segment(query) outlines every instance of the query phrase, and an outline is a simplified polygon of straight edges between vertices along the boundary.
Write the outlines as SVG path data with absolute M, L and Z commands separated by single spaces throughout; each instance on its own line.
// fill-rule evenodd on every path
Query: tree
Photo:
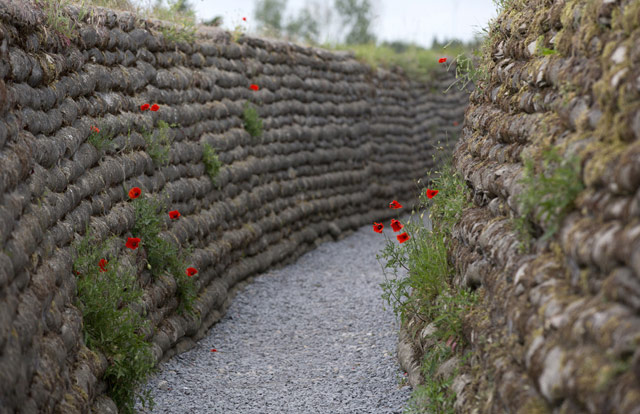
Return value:
M 290 18 L 287 24 L 286 28 L 287 36 L 294 40 L 300 40 L 300 39 L 312 44 L 317 44 L 320 33 L 320 22 L 314 15 L 314 10 L 317 10 L 321 7 L 316 3 L 307 2 L 304 8 L 300 12 L 297 18 Z
M 260 24 L 258 28 L 262 33 L 270 35 L 280 36 L 283 28 L 282 21 L 283 13 L 286 7 L 287 0 L 258 0 L 256 3 L 256 7 L 254 15 L 255 20 Z
M 358 44 L 375 43 L 377 37 L 370 31 L 370 27 L 375 16 L 373 15 L 372 5 L 369 0 L 335 0 L 335 7 L 341 19 L 344 26 L 350 30 L 345 39 L 345 44 Z

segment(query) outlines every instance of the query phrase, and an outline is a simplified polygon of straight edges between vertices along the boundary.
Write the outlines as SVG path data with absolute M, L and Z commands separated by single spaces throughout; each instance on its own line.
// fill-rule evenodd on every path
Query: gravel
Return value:
M 300 257 L 294 264 L 259 275 L 234 298 L 226 314 L 194 348 L 161 364 L 159 373 L 151 377 L 144 389 L 149 389 L 155 403 L 153 411 L 143 409 L 138 400 L 136 410 L 141 413 L 223 413 L 227 414 L 312 413 L 401 413 L 411 394 L 410 386 L 399 387 L 399 380 L 405 376 L 396 358 L 399 325 L 389 306 L 383 311 L 382 288 L 378 285 L 385 280 L 375 256 L 384 246 L 385 236 L 373 232 L 371 225 L 367 225 L 341 241 L 326 243 Z M 385 228 L 384 232 L 395 239 L 394 234 Z

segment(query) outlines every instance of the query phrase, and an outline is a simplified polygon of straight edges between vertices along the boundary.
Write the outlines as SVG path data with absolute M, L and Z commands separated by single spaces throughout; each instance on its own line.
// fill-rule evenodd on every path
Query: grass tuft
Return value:
M 158 128 L 153 131 L 146 131 L 141 134 L 143 136 L 147 145 L 146 150 L 154 162 L 155 166 L 162 166 L 167 164 L 170 157 L 169 155 L 172 141 L 170 137 L 170 126 L 167 122 L 160 120 L 158 123 Z
M 262 121 L 259 116 L 255 108 L 246 101 L 244 108 L 242 116 L 245 130 L 253 137 L 259 137 L 262 133 L 263 126 Z
M 203 143 L 203 161 L 205 165 L 207 173 L 214 184 L 217 176 L 222 165 L 216 153 L 214 148 L 208 143 Z
M 575 156 L 568 159 L 563 158 L 554 146 L 543 151 L 543 171 L 537 174 L 535 173 L 534 162 L 531 158 L 525 160 L 524 176 L 520 182 L 524 185 L 523 191 L 516 198 L 521 210 L 519 216 L 513 219 L 514 226 L 520 235 L 522 240 L 521 247 L 522 251 L 528 249 L 534 233 L 533 225 L 530 221 L 531 217 L 538 222 L 545 222 L 548 227 L 540 239 L 544 241 L 554 236 L 566 214 L 572 210 L 575 198 L 584 188 L 580 175 L 580 160 Z

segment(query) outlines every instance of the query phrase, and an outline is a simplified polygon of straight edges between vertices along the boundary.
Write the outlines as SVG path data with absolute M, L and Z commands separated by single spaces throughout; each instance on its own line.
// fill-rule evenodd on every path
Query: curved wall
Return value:
M 145 338 L 153 344 L 154 357 L 160 361 L 190 348 L 224 313 L 235 288 L 252 275 L 292 261 L 321 242 L 344 236 L 360 226 L 392 217 L 388 204 L 394 198 L 409 208 L 415 200 L 415 183 L 432 165 L 431 151 L 440 139 L 457 136 L 468 97 L 463 93 L 440 93 L 453 80 L 444 70 L 429 84 L 413 83 L 399 74 L 373 70 L 347 55 L 243 36 L 235 43 L 226 32 L 200 27 L 194 44 L 168 42 L 158 30 L 162 23 L 138 20 L 131 15 L 97 8 L 80 21 L 77 7 L 65 9 L 79 24 L 79 38 L 68 43 L 44 25 L 44 14 L 30 2 L 0 0 L 0 405 L 5 413 L 33 413 L 114 412 L 115 404 L 105 396 L 105 384 L 101 379 L 109 362 L 102 353 L 88 350 L 82 335 L 83 316 L 77 305 L 77 284 L 71 267 L 77 254 L 70 245 L 81 237 L 87 224 L 102 241 L 112 234 L 126 239 L 134 223 L 134 212 L 127 198 L 127 189 L 137 185 L 146 194 L 165 194 L 182 215 L 177 222 L 164 218 L 169 229 L 161 235 L 176 245 L 195 247 L 189 263 L 200 271 L 195 277 L 198 294 L 194 317 L 178 315 L 175 277 L 168 275 L 153 281 L 144 265 L 133 263 L 144 291 L 141 313 L 153 326 Z M 152 161 L 140 132 L 154 127 L 161 120 L 179 125 L 169 131 L 172 141 L 168 165 L 157 167 Z M 265 125 L 261 139 L 255 140 L 242 128 L 242 104 L 247 101 L 254 103 Z M 87 141 L 92 126 L 99 123 L 114 132 L 117 148 L 99 152 Z M 205 142 L 215 148 L 223 165 L 214 186 L 205 171 L 202 146 Z M 138 106 L 146 102 L 160 104 L 158 112 L 141 112 Z M 249 89 L 251 82 L 261 86 L 257 93 Z

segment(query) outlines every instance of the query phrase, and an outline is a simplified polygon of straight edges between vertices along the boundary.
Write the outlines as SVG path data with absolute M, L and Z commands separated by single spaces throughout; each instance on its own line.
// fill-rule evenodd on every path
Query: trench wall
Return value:
M 394 198 L 410 209 L 417 194 L 415 182 L 432 166 L 432 149 L 440 141 L 458 136 L 468 94 L 442 92 L 453 80 L 443 69 L 428 85 L 411 82 L 398 73 L 373 70 L 348 55 L 245 36 L 235 41 L 226 32 L 200 27 L 195 43 L 170 42 L 159 32 L 162 22 L 140 20 L 131 15 L 98 8 L 83 17 L 73 5 L 64 10 L 78 25 L 78 37 L 68 42 L 45 25 L 42 10 L 25 1 L 0 0 L 0 405 L 2 413 L 116 412 L 102 377 L 109 363 L 101 352 L 87 349 L 82 333 L 83 319 L 77 301 L 76 276 L 71 272 L 76 253 L 70 244 L 82 236 L 87 223 L 101 241 L 113 234 L 123 239 L 119 252 L 127 262 L 135 259 L 123 245 L 134 223 L 134 214 L 126 192 L 136 185 L 146 194 L 165 194 L 182 216 L 173 222 L 163 213 L 168 229 L 162 236 L 176 245 L 195 247 L 189 263 L 197 269 L 195 317 L 177 314 L 176 274 L 153 281 L 143 263 L 134 262 L 144 294 L 140 312 L 153 326 L 146 334 L 156 360 L 164 360 L 193 346 L 224 313 L 235 286 L 270 267 L 289 263 L 321 242 L 338 238 L 363 225 L 387 219 L 396 213 L 387 206 Z M 158 167 L 151 160 L 140 132 L 153 128 L 161 120 L 178 125 L 170 130 L 171 145 L 168 165 Z M 264 123 L 263 135 L 256 141 L 242 128 L 242 104 L 252 101 Z M 100 152 L 87 141 L 93 126 L 99 123 L 115 133 L 114 148 Z M 205 172 L 202 144 L 208 143 L 218 152 L 222 167 L 214 185 Z M 146 102 L 161 106 L 157 113 L 138 109 Z M 261 86 L 258 92 L 248 89 L 251 82 Z
M 451 258 L 457 269 L 456 282 L 461 286 L 477 287 L 481 300 L 465 321 L 464 334 L 469 343 L 472 356 L 454 383 L 457 413 L 640 413 L 640 42 L 640 1 L 569 0 L 565 1 L 515 1 L 496 19 L 489 36 L 487 80 L 479 82 L 465 114 L 465 125 L 454 155 L 454 164 L 471 188 L 474 206 L 465 210 L 454 230 Z M 533 226 L 533 246 L 526 252 L 519 251 L 520 240 L 511 219 L 522 214 L 517 198 L 526 188 L 521 182 L 524 157 L 533 157 L 537 175 L 544 170 L 542 151 L 554 146 L 565 159 L 576 155 L 580 166 L 578 178 L 584 185 L 554 236 L 546 242 L 540 237 L 551 225 L 537 209 L 528 217 Z M 562 196 L 562 189 L 539 200 Z

